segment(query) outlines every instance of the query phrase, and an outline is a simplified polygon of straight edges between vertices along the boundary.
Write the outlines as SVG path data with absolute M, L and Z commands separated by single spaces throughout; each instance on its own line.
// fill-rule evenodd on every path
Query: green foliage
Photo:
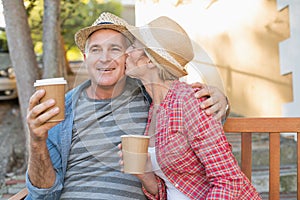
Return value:
M 120 16 L 122 7 L 119 1 L 109 1 L 104 3 L 100 3 L 96 0 L 89 0 L 86 4 L 80 1 L 65 0 L 62 1 L 61 12 L 62 25 L 61 29 L 67 48 L 69 49 L 74 46 L 74 36 L 76 32 L 80 29 L 84 27 L 90 26 L 98 17 L 102 12 L 106 11 L 111 12 L 115 14 Z
M 5 33 L 4 29 L 0 29 L 0 52 L 6 52 L 10 51 L 8 50 L 8 46 L 6 32 Z
M 24 0 L 24 3 L 28 17 L 28 22 L 31 29 L 31 36 L 33 40 L 34 46 L 42 41 L 42 32 L 43 28 L 42 27 L 43 7 L 43 0 Z M 36 49 L 37 53 L 41 53 L 42 49 L 40 48 L 36 48 L 35 46 L 35 51 Z
M 101 0 L 61 0 L 61 13 L 60 17 L 61 25 L 61 33 L 64 39 L 65 45 L 67 51 L 72 51 L 71 55 L 80 55 L 78 50 L 75 48 L 74 37 L 75 33 L 80 29 L 84 27 L 90 26 L 98 17 L 101 13 L 105 11 L 113 13 L 120 16 L 122 11 L 122 6 L 119 0 L 111 0 L 107 1 Z M 35 50 L 38 54 L 42 54 L 42 30 L 43 7 L 43 0 L 24 0 L 24 4 L 26 8 L 28 16 L 29 24 L 31 28 L 33 41 L 35 46 Z M 78 52 L 76 54 L 76 49 Z

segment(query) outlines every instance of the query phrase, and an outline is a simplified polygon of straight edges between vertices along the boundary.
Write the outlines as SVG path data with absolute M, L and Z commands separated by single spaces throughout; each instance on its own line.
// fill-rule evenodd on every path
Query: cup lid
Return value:
M 58 77 L 60 78 L 50 78 L 46 79 L 36 80 L 34 84 L 34 87 L 38 86 L 47 85 L 65 84 L 67 84 L 67 81 L 62 77 Z
M 150 138 L 150 136 L 142 135 L 121 135 L 121 138 L 129 137 L 142 138 Z

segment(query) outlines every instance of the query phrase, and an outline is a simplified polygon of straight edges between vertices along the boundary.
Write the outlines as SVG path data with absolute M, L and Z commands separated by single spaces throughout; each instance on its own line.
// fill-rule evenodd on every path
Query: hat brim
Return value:
M 152 58 L 161 66 L 170 73 L 176 77 L 180 78 L 181 77 L 188 75 L 187 71 L 184 69 L 179 69 L 178 66 L 175 65 L 159 55 L 155 50 L 148 48 L 146 48 L 147 53 L 149 53 Z
M 153 48 L 146 45 L 146 42 L 144 38 L 140 33 L 139 28 L 135 27 L 136 26 L 127 25 L 127 30 L 131 35 L 132 33 L 133 37 L 140 41 L 146 48 L 146 50 L 154 60 L 155 58 L 156 62 L 166 69 L 167 71 L 177 77 L 180 77 L 188 75 L 187 71 L 185 69 L 181 69 L 177 66 L 171 62 L 159 55 L 159 52 L 156 51 L 156 48 Z M 174 54 L 172 54 L 172 56 L 177 56 Z
M 103 29 L 107 29 L 114 30 L 121 33 L 131 41 L 133 41 L 133 39 L 132 35 L 128 32 L 126 27 L 121 25 L 111 24 L 99 24 L 101 25 L 92 26 L 85 28 L 79 30 L 75 35 L 75 42 L 78 47 L 81 51 L 83 54 L 85 50 L 86 41 L 93 32 Z

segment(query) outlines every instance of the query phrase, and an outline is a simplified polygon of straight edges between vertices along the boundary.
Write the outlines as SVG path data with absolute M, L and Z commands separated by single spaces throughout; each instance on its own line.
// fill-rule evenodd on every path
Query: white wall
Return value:
M 286 40 L 289 36 L 289 16 L 285 16 L 286 10 L 278 10 L 276 0 L 196 0 L 183 1 L 187 3 L 176 7 L 171 3 L 177 1 L 160 0 L 160 3 L 155 3 L 151 0 L 140 0 L 136 2 L 136 25 L 142 25 L 159 16 L 164 15 L 171 17 L 184 27 L 194 41 L 205 50 L 211 61 L 211 65 L 216 67 L 220 73 L 224 84 L 225 90 L 229 97 L 232 104 L 233 112 L 247 116 L 260 117 L 265 116 L 300 115 L 300 107 L 297 101 L 297 94 L 300 78 L 296 68 L 288 67 L 283 74 L 283 55 L 281 50 L 279 56 L 279 44 Z M 300 53 L 299 48 L 299 44 L 295 43 L 293 48 L 288 47 L 286 54 L 296 51 Z M 288 57 L 284 58 L 295 66 L 300 61 L 295 59 L 298 55 L 294 58 Z M 295 37 L 300 38 L 300 33 L 296 35 L 291 35 L 290 39 Z M 292 2 L 282 0 L 286 5 Z M 300 9 L 294 7 L 293 9 L 300 11 Z M 294 97 L 295 102 L 291 103 Z M 292 104 L 293 108 L 288 108 Z
M 0 1 L 0 27 L 5 27 L 5 23 L 3 14 L 3 10 L 2 1 Z
M 292 73 L 293 77 L 293 102 L 288 103 L 283 106 L 283 116 L 300 116 L 300 4 L 299 0 L 278 0 L 278 8 L 280 9 L 286 6 L 289 6 L 290 31 L 290 37 L 284 41 L 280 43 L 280 59 L 281 73 L 284 74 Z

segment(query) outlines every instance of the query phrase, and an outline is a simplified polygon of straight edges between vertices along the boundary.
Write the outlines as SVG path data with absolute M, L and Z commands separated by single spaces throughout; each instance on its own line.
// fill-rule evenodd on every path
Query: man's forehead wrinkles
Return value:
M 102 42 L 99 43 L 95 42 L 96 43 L 92 42 L 90 45 L 90 48 L 96 47 L 101 48 L 107 48 L 116 47 L 124 49 L 125 47 L 126 46 L 122 43 L 108 42 L 109 43 L 104 42 L 100 43 Z

